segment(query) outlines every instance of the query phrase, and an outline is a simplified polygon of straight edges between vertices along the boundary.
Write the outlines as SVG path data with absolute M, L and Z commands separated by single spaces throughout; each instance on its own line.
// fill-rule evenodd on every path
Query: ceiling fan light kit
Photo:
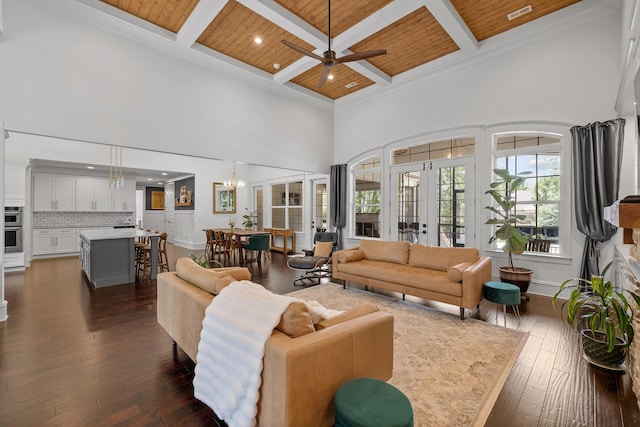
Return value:
M 294 50 L 302 54 L 318 60 L 323 64 L 324 68 L 317 85 L 317 89 L 323 86 L 327 79 L 332 79 L 332 75 L 330 76 L 332 68 L 339 64 L 371 58 L 377 56 L 384 55 L 388 52 L 385 50 L 375 50 L 358 53 L 353 53 L 339 58 L 336 56 L 336 52 L 331 49 L 331 43 L 332 39 L 331 34 L 331 1 L 328 0 L 328 49 L 324 52 L 322 57 L 308 50 L 282 39 L 282 43 Z

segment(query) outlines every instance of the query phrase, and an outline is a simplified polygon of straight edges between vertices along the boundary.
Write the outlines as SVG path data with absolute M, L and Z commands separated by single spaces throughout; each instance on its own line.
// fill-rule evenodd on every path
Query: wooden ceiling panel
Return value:
M 386 49 L 388 54 L 367 60 L 390 76 L 396 75 L 451 53 L 460 49 L 456 44 L 433 16 L 425 7 L 421 7 L 407 16 L 356 44 L 349 48 L 352 52 L 360 52 L 378 49 Z
M 392 2 L 394 0 L 372 0 L 355 2 L 352 0 L 335 0 L 331 2 L 331 33 L 332 37 L 337 36 Z M 274 0 L 279 4 L 311 25 L 326 35 L 328 26 L 328 2 L 325 0 Z
M 198 39 L 198 43 L 272 74 L 278 71 L 274 67 L 274 63 L 280 64 L 280 69 L 287 67 L 303 56 L 280 42 L 284 39 L 303 48 L 313 51 L 314 47 L 281 28 L 265 18 L 235 1 L 229 1 Z M 260 44 L 255 44 L 254 39 L 258 36 L 264 41 Z
M 335 100 L 339 98 L 355 92 L 375 83 L 344 64 L 337 65 L 332 71 L 335 79 L 326 81 L 322 88 L 318 89 L 317 84 L 324 69 L 322 63 L 314 67 L 290 81 L 294 83 Z M 352 82 L 356 82 L 358 84 L 351 88 L 347 88 L 344 86 Z
M 198 0 L 100 0 L 104 3 L 108 4 L 172 32 L 177 33 L 198 3 Z
M 549 14 L 580 1 L 581 0 L 512 0 L 508 1 L 500 0 L 450 0 L 478 41 L 481 41 Z M 506 16 L 529 5 L 532 7 L 532 12 L 520 16 L 510 21 Z

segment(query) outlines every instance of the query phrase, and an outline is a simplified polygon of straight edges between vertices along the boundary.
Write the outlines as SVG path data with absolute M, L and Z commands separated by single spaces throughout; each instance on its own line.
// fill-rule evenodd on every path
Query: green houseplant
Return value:
M 209 269 L 210 268 L 219 267 L 223 267 L 223 264 L 216 260 L 210 259 L 212 260 L 204 259 L 203 260 L 204 255 L 205 254 L 203 254 L 198 257 L 197 258 L 194 254 L 190 254 L 191 259 L 195 262 L 202 267 Z
M 568 299 L 562 303 L 560 308 L 561 314 L 566 308 L 566 315 L 563 319 L 571 326 L 580 332 L 585 358 L 590 362 L 596 365 L 611 369 L 618 369 L 624 362 L 629 347 L 634 337 L 634 331 L 632 325 L 634 315 L 633 310 L 623 292 L 618 292 L 610 280 L 604 280 L 604 275 L 611 265 L 610 262 L 605 268 L 601 276 L 592 276 L 591 280 L 576 278 L 569 279 L 564 281 L 552 299 L 553 306 L 557 309 L 556 303 L 559 296 L 563 291 L 572 289 Z M 640 296 L 632 291 L 626 290 L 638 306 L 640 306 Z
M 527 171 L 516 175 L 511 175 L 507 169 L 494 169 L 493 171 L 500 179 L 491 183 L 490 188 L 485 194 L 490 194 L 496 204 L 485 207 L 495 215 L 486 222 L 486 224 L 495 226 L 494 232 L 489 241 L 490 245 L 498 240 L 504 242 L 502 249 L 508 256 L 508 266 L 499 267 L 501 281 L 518 285 L 522 294 L 527 292 L 531 280 L 532 270 L 520 267 L 515 267 L 513 263 L 513 254 L 520 254 L 524 252 L 529 241 L 529 236 L 517 228 L 517 222 L 525 220 L 525 215 L 519 215 L 515 213 L 516 202 L 515 197 L 517 191 L 525 188 L 525 176 L 531 173 Z
M 257 227 L 257 210 L 251 211 L 250 211 L 246 208 L 245 207 L 246 213 L 241 217 L 243 218 L 243 222 L 242 223 L 244 227 L 248 229 L 252 229 L 255 224 Z

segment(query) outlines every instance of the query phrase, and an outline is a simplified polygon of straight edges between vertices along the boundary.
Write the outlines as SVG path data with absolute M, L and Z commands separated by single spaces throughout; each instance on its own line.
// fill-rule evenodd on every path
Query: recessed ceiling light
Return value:
M 93 166 L 87 166 L 87 169 L 95 169 L 95 167 Z
M 330 74 L 326 77 L 330 80 L 333 80 L 334 79 L 334 75 L 333 74 Z
M 168 174 L 166 172 L 162 172 L 163 177 L 164 176 L 167 176 Z
M 258 37 L 255 37 L 254 40 L 255 43 L 258 44 L 262 44 L 263 41 L 262 38 Z
M 163 185 L 163 183 L 161 182 L 156 183 L 159 185 Z
M 147 178 L 147 181 L 151 181 L 154 179 L 151 178 Z
M 280 64 L 278 63 L 274 63 L 273 65 L 274 69 L 278 70 L 279 68 L 280 70 Z

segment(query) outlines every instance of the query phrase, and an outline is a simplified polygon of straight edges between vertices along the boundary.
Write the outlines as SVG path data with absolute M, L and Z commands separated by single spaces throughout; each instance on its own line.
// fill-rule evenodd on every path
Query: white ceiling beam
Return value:
M 405 0 L 401 1 L 395 1 L 378 11 L 334 38 L 333 43 L 334 50 L 339 51 L 343 51 L 381 30 L 422 6 L 424 2 L 420 0 Z
M 385 73 L 381 70 L 373 65 L 369 62 L 365 60 L 356 61 L 345 63 L 344 64 L 360 74 L 368 78 L 376 83 L 383 86 L 387 86 L 391 84 L 392 80 L 391 76 Z
M 200 0 L 179 31 L 176 38 L 178 44 L 187 47 L 191 47 L 213 20 L 220 12 L 228 2 L 228 0 Z
M 320 31 L 272 0 L 236 0 L 241 4 L 297 37 L 314 46 L 319 47 L 326 44 L 326 36 Z
M 303 56 L 303 57 L 296 61 L 291 65 L 276 73 L 273 77 L 274 82 L 279 84 L 283 84 L 289 81 L 293 78 L 307 71 L 317 65 L 320 62 L 315 59 L 307 56 Z
M 449 0 L 424 0 L 423 3 L 438 22 L 463 52 L 470 53 L 477 51 L 479 48 L 479 44 L 475 37 Z

